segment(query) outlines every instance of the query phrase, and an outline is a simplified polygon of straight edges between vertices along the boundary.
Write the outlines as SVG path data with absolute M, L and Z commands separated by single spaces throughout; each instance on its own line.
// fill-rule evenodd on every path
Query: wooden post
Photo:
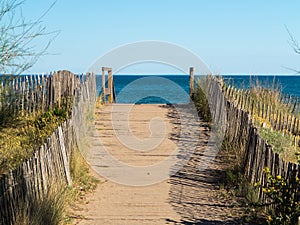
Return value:
M 192 67 L 190 67 L 190 97 L 192 97 L 194 93 L 194 68 Z
M 102 83 L 103 99 L 104 97 L 103 102 L 106 103 L 106 97 L 108 94 L 108 103 L 113 103 L 115 102 L 115 95 L 114 90 L 113 77 L 112 68 L 104 67 L 102 67 Z M 108 73 L 108 88 L 106 88 L 105 77 L 105 71 L 109 72 Z
M 114 102 L 113 95 L 113 80 L 112 69 L 110 69 L 112 68 L 108 69 L 108 86 L 109 92 L 108 101 L 109 103 L 113 103 Z
M 105 86 L 105 67 L 102 67 L 102 94 L 104 103 L 106 103 L 106 99 Z

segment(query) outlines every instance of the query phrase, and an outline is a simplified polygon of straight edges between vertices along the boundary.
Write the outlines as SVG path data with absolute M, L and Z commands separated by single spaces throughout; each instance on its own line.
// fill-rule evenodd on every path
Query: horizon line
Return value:
M 177 75 L 184 76 L 189 76 L 189 74 L 171 73 L 135 73 L 123 73 L 121 74 L 117 73 L 113 75 L 120 76 L 132 75 L 135 76 L 157 76 L 161 75 L 168 76 L 173 76 Z M 244 73 L 238 74 L 239 73 L 234 73 L 232 74 L 214 74 L 212 75 L 219 76 L 300 76 L 300 74 L 269 74 L 271 73 L 265 74 L 248 74 Z M 196 76 L 205 76 L 208 74 L 193 74 Z M 98 75 L 97 73 L 96 75 Z M 99 75 L 101 75 L 100 73 Z
M 288 73 L 284 74 L 285 73 L 280 74 L 278 73 L 274 74 L 268 73 L 258 73 L 254 74 L 242 73 L 228 73 L 224 74 L 214 74 L 212 75 L 219 76 L 300 76 L 300 74 L 295 73 L 293 74 Z M 173 76 L 177 75 L 184 76 L 189 76 L 189 74 L 179 73 L 116 73 L 114 74 L 113 72 L 113 75 L 118 76 L 124 76 L 128 75 L 137 76 L 161 76 L 159 75 L 168 76 Z M 44 72 L 41 72 L 37 73 L 23 73 L 18 75 L 46 75 L 52 73 L 52 74 L 55 72 L 48 72 L 50 73 Z M 193 74 L 196 76 L 205 76 L 209 74 L 207 74 Z M 82 74 L 87 74 L 85 73 L 73 73 L 77 75 Z M 0 74 L 0 75 L 4 75 L 5 74 Z M 100 74 L 95 74 L 98 75 L 102 75 Z

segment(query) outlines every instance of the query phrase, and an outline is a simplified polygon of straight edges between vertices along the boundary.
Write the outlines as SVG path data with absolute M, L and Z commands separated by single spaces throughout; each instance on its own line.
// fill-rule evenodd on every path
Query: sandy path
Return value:
M 103 181 L 95 192 L 88 195 L 86 199 L 88 204 L 79 206 L 76 213 L 83 216 L 83 219 L 78 219 L 73 222 L 81 225 L 88 224 L 107 225 L 114 224 L 118 225 L 125 224 L 132 225 L 151 224 L 155 225 L 164 224 L 240 224 L 239 217 L 241 211 L 234 200 L 230 201 L 220 198 L 218 194 L 218 174 L 222 168 L 219 158 L 215 159 L 208 169 L 204 171 L 199 171 L 199 165 L 203 156 L 204 148 L 209 138 L 209 130 L 203 122 L 201 126 L 187 123 L 188 128 L 183 135 L 185 140 L 179 142 L 180 126 L 178 114 L 172 107 L 160 105 L 140 105 L 130 106 L 129 125 L 131 132 L 142 141 L 148 138 L 151 143 L 158 143 L 154 150 L 140 151 L 150 146 L 144 143 L 139 143 L 138 149 L 132 150 L 131 146 L 125 145 L 121 142 L 131 138 L 127 126 L 120 121 L 125 120 L 122 116 L 129 106 L 123 105 L 107 106 L 100 109 L 97 113 L 95 138 L 100 139 L 102 143 L 96 143 L 89 156 L 89 161 L 93 169 L 106 176 L 99 177 Z M 170 160 L 171 164 L 164 167 L 166 171 L 144 170 L 140 173 L 132 175 L 130 170 L 122 169 L 120 165 L 109 164 L 112 161 L 106 160 L 101 148 L 103 148 L 118 161 L 123 162 L 131 166 L 143 166 L 147 168 L 172 156 Z M 178 172 L 167 178 L 155 183 L 153 181 L 158 180 L 178 168 L 174 164 L 176 160 L 184 158 L 188 155 L 192 156 Z M 152 134 L 149 129 L 150 120 L 154 118 L 160 118 L 159 122 L 165 123 L 163 127 L 152 122 Z M 138 179 L 151 184 L 146 186 L 132 186 L 128 184 L 139 184 Z M 187 113 L 180 121 L 191 121 L 191 115 Z M 111 121 L 119 118 L 121 126 L 112 125 Z M 194 152 L 192 140 L 196 140 L 200 137 Z M 109 179 L 114 179 L 121 182 L 114 182 Z M 116 136 L 122 135 L 121 141 Z M 179 145 L 179 152 L 174 151 Z M 119 178 L 117 174 L 123 174 Z M 135 170 L 140 171 L 139 167 Z M 127 185 L 118 183 L 127 183 Z

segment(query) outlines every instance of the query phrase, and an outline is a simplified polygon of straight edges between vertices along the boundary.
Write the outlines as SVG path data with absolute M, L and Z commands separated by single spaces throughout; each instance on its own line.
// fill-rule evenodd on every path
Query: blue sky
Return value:
M 156 40 L 170 42 L 185 47 L 199 56 L 215 74 L 294 74 L 284 67 L 288 67 L 300 70 L 300 55 L 295 54 L 288 43 L 289 36 L 285 28 L 285 24 L 300 43 L 300 0 L 281 1 L 277 0 L 251 0 L 246 1 L 230 0 L 125 0 L 111 0 L 107 1 L 95 0 L 76 1 L 66 0 L 57 0 L 55 5 L 43 20 L 45 25 L 49 31 L 60 30 L 60 33 L 47 51 L 53 54 L 42 57 L 29 72 L 48 72 L 61 69 L 68 69 L 77 73 L 84 72 L 98 58 L 118 46 L 133 42 L 147 40 Z M 28 19 L 37 19 L 52 4 L 54 0 L 26 0 L 23 6 L 23 14 Z M 139 65 L 126 69 L 122 73 L 160 73 L 177 73 L 168 67 Z

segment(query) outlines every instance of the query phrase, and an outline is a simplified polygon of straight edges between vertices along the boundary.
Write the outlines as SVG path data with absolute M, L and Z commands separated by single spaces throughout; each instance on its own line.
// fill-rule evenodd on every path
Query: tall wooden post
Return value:
M 109 91 L 108 100 L 109 103 L 113 103 L 114 99 L 112 98 L 114 97 L 113 94 L 113 80 L 112 69 L 110 69 L 112 68 L 108 69 L 108 87 Z
M 105 67 L 102 67 L 102 94 L 104 103 L 106 103 L 106 97 L 105 82 Z
M 192 67 L 190 67 L 190 97 L 192 97 L 194 93 L 194 68 Z
M 107 95 L 108 97 L 108 103 L 114 103 L 116 102 L 114 90 L 113 77 L 112 68 L 106 67 L 102 67 L 102 86 L 103 102 L 106 103 L 107 103 L 106 98 Z M 106 89 L 105 74 L 106 70 L 108 73 L 108 86 Z

